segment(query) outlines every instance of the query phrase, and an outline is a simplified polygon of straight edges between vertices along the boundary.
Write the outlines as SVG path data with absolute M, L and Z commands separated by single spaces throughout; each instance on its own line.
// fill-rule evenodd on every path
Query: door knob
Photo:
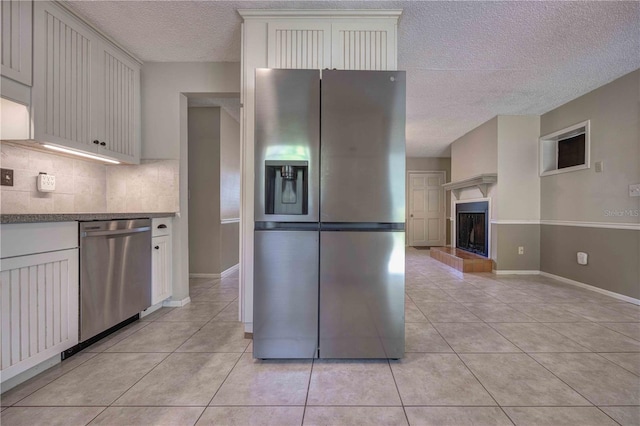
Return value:
M 410 217 L 413 217 L 413 214 L 411 214 Z
M 101 147 L 102 146 L 106 146 L 106 142 L 100 142 Z
M 158 250 L 160 247 L 159 246 L 155 246 L 154 249 Z
M 93 140 L 94 145 L 95 144 L 99 144 L 100 142 L 97 140 Z

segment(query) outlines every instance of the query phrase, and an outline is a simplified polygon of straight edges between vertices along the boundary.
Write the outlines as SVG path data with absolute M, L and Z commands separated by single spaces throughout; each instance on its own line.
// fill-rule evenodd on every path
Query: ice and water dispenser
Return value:
M 265 214 L 270 215 L 304 215 L 308 214 L 308 161 L 265 161 Z

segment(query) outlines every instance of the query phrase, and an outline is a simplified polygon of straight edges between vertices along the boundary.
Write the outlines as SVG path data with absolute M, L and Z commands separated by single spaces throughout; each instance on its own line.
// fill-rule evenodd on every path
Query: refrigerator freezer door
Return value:
M 320 334 L 319 353 L 321 358 L 401 358 L 404 354 L 404 272 L 405 252 L 404 232 L 323 232 L 321 233 L 320 262 Z
M 254 302 L 253 357 L 258 358 L 315 358 L 317 354 L 318 322 L 318 276 L 319 244 L 317 231 L 255 231 Z
M 301 222 L 319 222 L 319 182 L 320 74 L 319 70 L 256 69 L 255 138 L 255 221 L 284 222 L 288 221 Z M 308 166 L 308 207 L 305 214 L 266 214 L 266 160 L 273 163 L 282 162 L 307 162 Z
M 369 222 L 396 223 L 405 221 L 405 71 L 332 71 L 326 70 L 322 74 L 321 142 L 321 222 Z

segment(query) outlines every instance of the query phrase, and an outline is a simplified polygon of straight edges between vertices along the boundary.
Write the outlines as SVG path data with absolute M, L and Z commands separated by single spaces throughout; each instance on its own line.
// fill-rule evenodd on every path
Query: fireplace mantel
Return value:
M 459 199 L 460 190 L 468 188 L 478 188 L 482 193 L 485 198 L 487 195 L 487 190 L 489 186 L 497 182 L 497 174 L 482 174 L 477 176 L 463 180 L 454 182 L 447 183 L 442 185 L 445 190 L 451 190 L 457 199 Z

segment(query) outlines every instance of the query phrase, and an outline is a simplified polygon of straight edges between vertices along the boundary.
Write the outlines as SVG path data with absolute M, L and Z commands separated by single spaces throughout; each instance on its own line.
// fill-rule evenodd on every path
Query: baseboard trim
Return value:
M 253 323 L 244 323 L 244 331 L 245 333 L 249 333 L 253 334 Z
M 539 275 L 541 271 L 535 270 L 495 270 L 495 269 L 491 272 L 497 275 Z
M 223 278 L 234 273 L 235 272 L 239 270 L 239 263 L 238 263 L 227 269 L 220 274 L 220 277 Z
M 165 302 L 160 302 L 155 305 L 153 305 L 148 308 L 140 313 L 140 318 L 143 318 L 149 315 L 154 312 L 163 307 L 163 303 Z
M 0 393 L 3 393 L 11 389 L 32 378 L 46 370 L 60 363 L 61 363 L 61 355 L 58 353 L 30 368 L 10 378 L 5 380 L 2 377 L 0 385 Z
M 170 299 L 163 302 L 161 306 L 168 307 L 181 307 L 191 302 L 191 300 L 189 296 L 181 300 L 174 300 Z
M 204 273 L 190 273 L 189 276 L 189 278 L 209 278 L 213 279 L 220 278 L 221 276 L 221 274 Z
M 572 285 L 577 286 L 582 288 L 600 293 L 611 297 L 631 303 L 636 305 L 640 305 L 640 299 L 633 298 L 628 296 L 617 293 L 594 286 L 560 276 L 549 273 L 543 271 L 539 271 L 540 275 L 550 278 Z

